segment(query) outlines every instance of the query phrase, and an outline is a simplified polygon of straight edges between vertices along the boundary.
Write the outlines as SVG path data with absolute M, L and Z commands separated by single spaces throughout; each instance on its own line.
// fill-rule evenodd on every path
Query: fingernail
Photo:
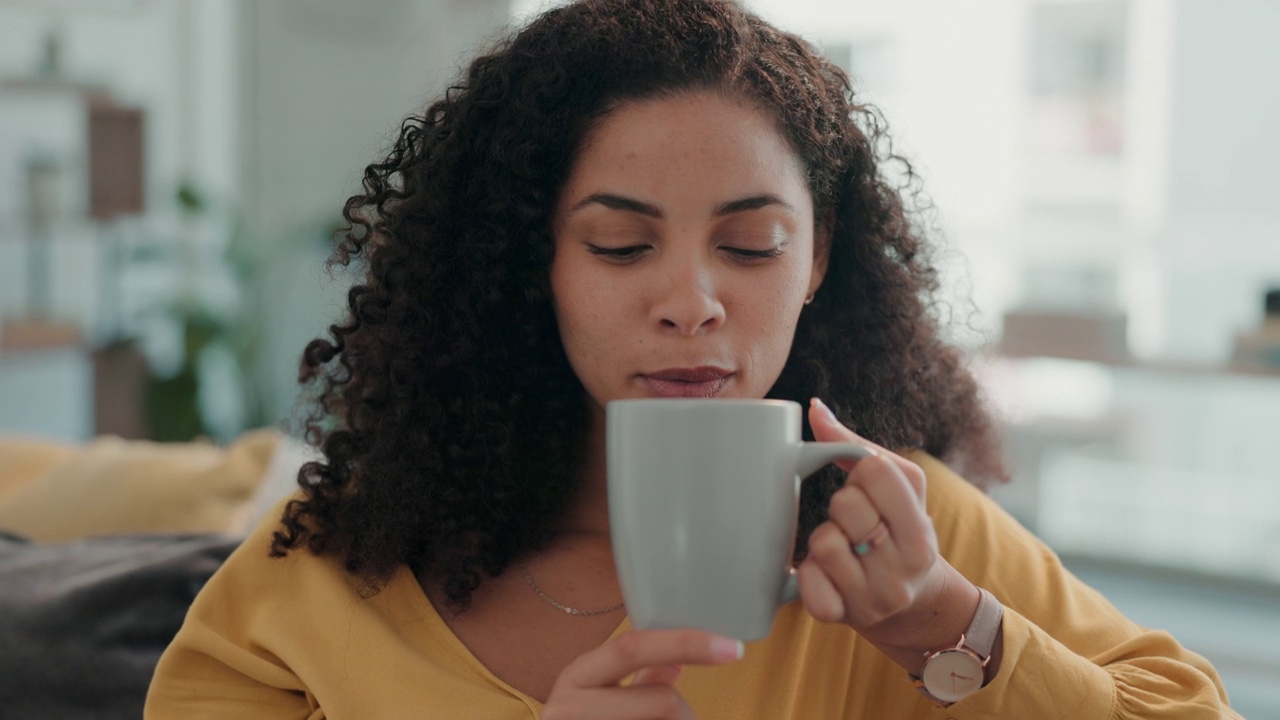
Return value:
M 829 422 L 838 424 L 839 422 L 832 411 L 821 399 L 815 397 L 811 399 L 811 403 L 823 413 Z
M 741 641 L 723 637 L 717 637 L 712 639 L 711 644 L 711 653 L 716 660 L 724 661 L 742 659 L 744 652 L 744 646 Z

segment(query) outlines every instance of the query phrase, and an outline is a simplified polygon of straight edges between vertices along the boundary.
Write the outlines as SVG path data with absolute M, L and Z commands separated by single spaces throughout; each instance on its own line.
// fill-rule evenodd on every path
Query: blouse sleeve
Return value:
M 289 671 L 236 645 L 199 623 L 189 623 L 162 656 L 148 694 L 144 715 L 145 720 L 202 720 L 206 719 L 319 720 L 324 714 L 312 703 Z
M 295 673 L 268 649 L 272 628 L 280 625 L 280 619 L 271 615 L 272 604 L 258 601 L 273 593 L 272 573 L 288 572 L 291 558 L 272 560 L 267 557 L 272 525 L 266 522 L 235 551 L 198 594 L 187 615 L 184 624 L 159 661 L 149 689 L 144 712 L 144 720 L 253 720 L 318 720 L 324 716 L 315 699 Z
M 1002 717 L 1054 719 L 1240 718 L 1228 705 L 1225 690 L 1215 670 L 1204 658 L 1183 648 L 1167 632 L 1144 629 L 1126 618 L 1098 593 L 1073 576 L 1052 551 L 989 498 L 932 457 L 916 455 L 911 458 L 924 468 L 928 482 L 927 502 L 943 556 L 969 580 L 993 593 L 1004 606 L 1002 663 L 997 674 L 985 688 L 946 709 L 945 716 L 959 720 Z

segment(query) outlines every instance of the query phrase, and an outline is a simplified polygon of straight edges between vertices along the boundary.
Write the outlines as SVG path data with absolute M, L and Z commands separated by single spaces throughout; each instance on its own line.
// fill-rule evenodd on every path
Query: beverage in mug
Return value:
M 802 406 L 791 401 L 718 399 L 643 399 L 611 401 L 606 409 L 608 496 L 612 543 L 623 596 L 633 626 L 638 629 L 694 627 L 746 641 L 767 637 L 779 606 L 797 597 L 791 562 L 797 524 L 800 480 L 835 460 L 862 458 L 872 453 L 860 444 L 801 441 Z

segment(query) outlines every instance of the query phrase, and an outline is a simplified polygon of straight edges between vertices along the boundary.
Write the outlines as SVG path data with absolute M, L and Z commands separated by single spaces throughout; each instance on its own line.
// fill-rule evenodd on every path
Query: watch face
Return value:
M 927 662 L 923 670 L 922 679 L 925 689 L 940 701 L 953 702 L 961 700 L 982 687 L 984 675 L 984 669 L 980 660 L 969 651 L 960 649 L 950 649 L 933 656 Z

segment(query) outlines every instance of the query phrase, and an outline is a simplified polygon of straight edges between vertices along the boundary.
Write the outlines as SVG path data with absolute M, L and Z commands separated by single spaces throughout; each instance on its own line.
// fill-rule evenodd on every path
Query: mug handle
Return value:
M 830 442 L 802 442 L 796 465 L 796 474 L 802 479 L 812 474 L 826 465 L 838 460 L 857 460 L 875 454 L 870 448 L 854 443 Z M 798 583 L 795 568 L 790 568 L 782 590 L 781 603 L 785 604 L 795 600 L 799 597 Z

